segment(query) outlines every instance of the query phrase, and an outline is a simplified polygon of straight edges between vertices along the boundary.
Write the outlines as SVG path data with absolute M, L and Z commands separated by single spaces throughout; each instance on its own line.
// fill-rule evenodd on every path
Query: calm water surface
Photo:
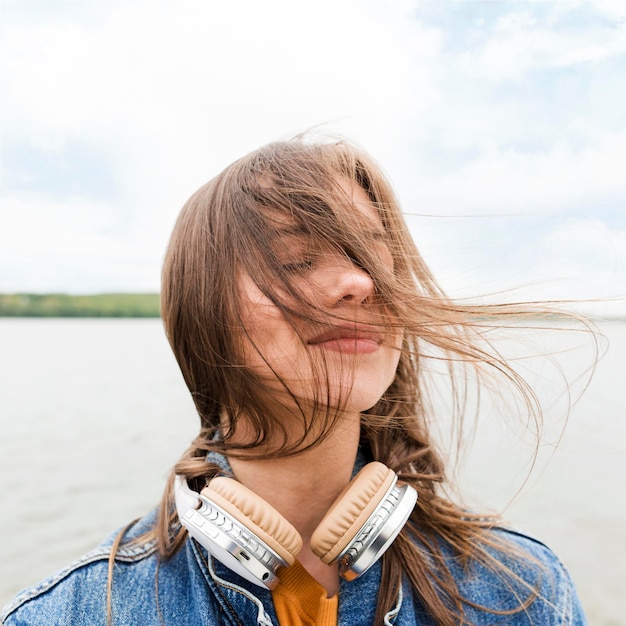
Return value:
M 2 504 L 0 560 L 0 606 L 22 587 L 32 584 L 87 551 L 116 528 L 151 509 L 159 500 L 167 473 L 196 433 L 197 418 L 158 320 L 82 320 L 0 319 L 0 500 Z M 546 440 L 528 481 L 532 436 L 518 426 L 487 411 L 480 420 L 477 436 L 458 478 L 471 505 L 503 511 L 507 520 L 551 545 L 568 566 L 576 582 L 591 624 L 605 626 L 626 625 L 626 398 L 626 323 L 607 323 L 600 326 L 611 344 L 584 396 L 571 410 L 564 435 L 560 432 L 568 399 L 558 393 L 561 383 L 557 369 L 527 363 L 552 409 L 546 420 Z M 589 351 L 574 350 L 564 341 L 560 357 L 570 378 L 589 360 Z M 584 380 L 574 384 L 575 392 L 584 385 Z M 560 438 L 557 450 L 549 444 Z

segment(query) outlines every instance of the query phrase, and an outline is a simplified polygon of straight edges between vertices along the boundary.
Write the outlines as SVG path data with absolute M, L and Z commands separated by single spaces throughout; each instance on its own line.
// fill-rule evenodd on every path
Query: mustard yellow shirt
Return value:
M 280 581 L 272 592 L 272 598 L 280 626 L 337 626 L 338 595 L 328 598 L 326 589 L 311 576 L 297 560 L 292 566 L 283 570 L 280 574 Z

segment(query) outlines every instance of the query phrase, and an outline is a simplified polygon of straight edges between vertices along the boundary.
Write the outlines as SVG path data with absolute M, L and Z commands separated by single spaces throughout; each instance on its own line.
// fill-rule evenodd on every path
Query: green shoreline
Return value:
M 123 318 L 160 318 L 160 297 L 158 293 L 108 293 L 85 295 L 73 295 L 61 293 L 36 294 L 31 293 L 15 293 L 11 294 L 0 294 L 0 317 L 100 317 Z
M 0 318 L 21 317 L 93 318 L 160 318 L 160 293 L 119 293 L 105 293 L 85 295 L 75 295 L 63 293 L 0 293 Z M 626 321 L 624 316 L 610 316 L 597 315 L 589 317 L 594 321 L 619 322 Z

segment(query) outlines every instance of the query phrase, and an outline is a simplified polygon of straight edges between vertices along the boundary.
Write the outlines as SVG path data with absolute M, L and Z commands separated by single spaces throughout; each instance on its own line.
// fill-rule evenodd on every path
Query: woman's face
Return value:
M 287 270 L 294 273 L 294 283 L 307 301 L 324 313 L 325 324 L 302 320 L 295 322 L 297 329 L 286 319 L 279 307 L 266 297 L 247 274 L 240 276 L 241 314 L 244 330 L 244 358 L 247 365 L 280 397 L 281 403 L 289 403 L 289 397 L 279 379 L 284 382 L 301 403 L 325 402 L 351 413 L 358 413 L 373 407 L 393 381 L 400 356 L 402 333 L 399 329 L 389 330 L 381 325 L 385 312 L 376 301 L 374 284 L 371 277 L 337 250 L 312 242 L 303 234 L 289 233 L 280 239 L 279 258 Z M 352 200 L 355 215 L 369 233 L 381 260 L 392 270 L 394 261 L 384 241 L 385 231 L 377 212 L 364 190 L 357 185 L 346 182 L 341 186 Z M 297 304 L 287 301 L 289 305 L 297 309 Z

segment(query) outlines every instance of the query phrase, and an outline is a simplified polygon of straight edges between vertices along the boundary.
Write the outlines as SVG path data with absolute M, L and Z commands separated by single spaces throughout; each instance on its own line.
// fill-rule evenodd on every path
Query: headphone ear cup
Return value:
M 375 510 L 394 483 L 396 479 L 395 473 L 380 462 L 372 462 L 363 467 L 335 501 L 314 532 L 311 539 L 311 549 L 324 563 L 330 564 L 338 557 L 358 532 Z
M 201 493 L 206 498 L 212 501 L 238 521 L 250 532 L 263 541 L 280 555 L 291 566 L 302 546 L 302 539 L 294 527 L 275 509 L 261 498 L 243 485 L 230 478 L 220 476 L 211 480 Z

